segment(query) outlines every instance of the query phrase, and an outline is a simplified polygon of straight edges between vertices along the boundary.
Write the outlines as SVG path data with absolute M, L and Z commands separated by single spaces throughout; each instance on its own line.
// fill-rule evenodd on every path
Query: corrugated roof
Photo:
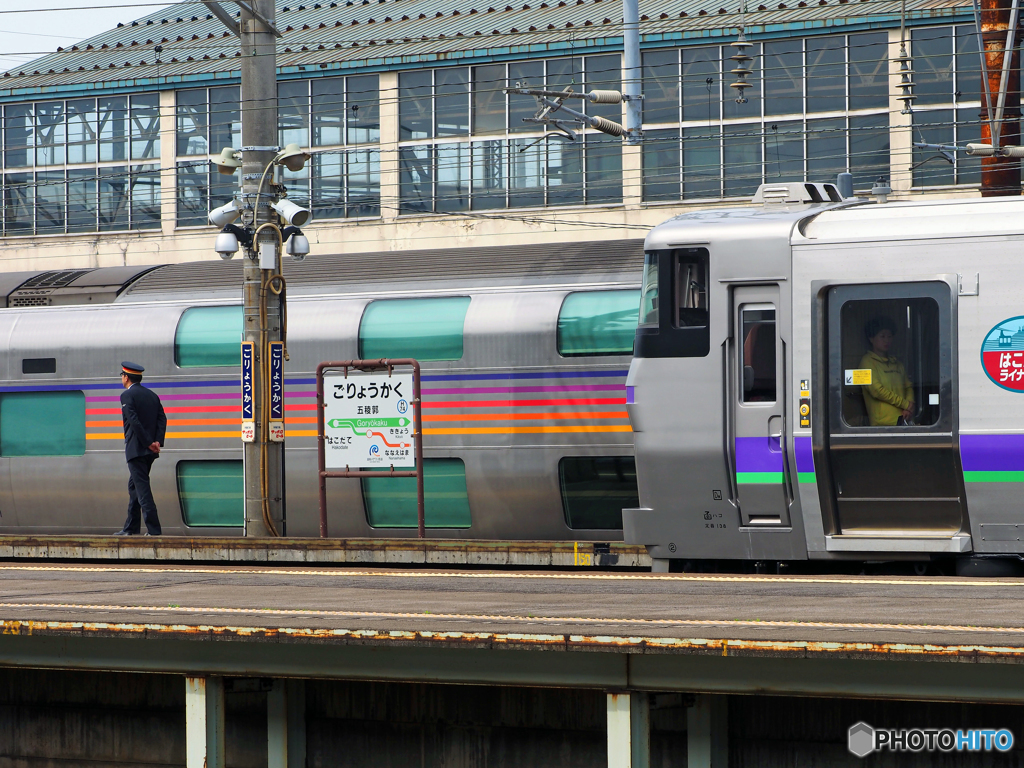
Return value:
M 621 4 L 619 0 L 518 0 L 511 4 L 502 0 L 449 0 L 442 6 L 435 0 L 344 0 L 303 4 L 288 0 L 278 0 L 277 26 L 284 35 L 278 42 L 279 73 L 398 68 L 440 62 L 469 61 L 585 52 L 605 48 L 621 48 Z M 167 87 L 176 83 L 238 77 L 240 55 L 238 41 L 201 3 L 185 1 L 9 71 L 0 78 L 0 100 L 58 92 Z M 723 0 L 640 0 L 642 44 L 652 46 L 673 42 L 730 39 L 742 23 L 750 39 L 846 28 L 888 27 L 899 22 L 901 0 L 785 0 L 757 5 L 751 0 L 745 17 Z M 907 0 L 907 11 L 911 24 L 967 15 L 972 7 L 966 0 Z

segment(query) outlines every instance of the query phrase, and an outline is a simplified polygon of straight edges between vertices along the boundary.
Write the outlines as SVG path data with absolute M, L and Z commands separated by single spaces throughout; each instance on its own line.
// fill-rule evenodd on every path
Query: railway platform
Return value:
M 669 742 L 652 737 L 665 697 L 683 697 L 687 766 L 718 766 L 729 716 L 722 703 L 733 697 L 829 697 L 836 700 L 908 700 L 1016 704 L 1024 700 L 1024 626 L 1019 610 L 1024 580 L 907 577 L 743 576 L 576 571 L 548 572 L 296 565 L 190 564 L 54 564 L 10 562 L 0 565 L 0 668 L 57 669 L 82 674 L 184 675 L 188 765 L 223 766 L 215 751 L 223 748 L 225 690 L 261 691 L 266 700 L 269 766 L 305 765 L 279 755 L 315 747 L 297 743 L 295 733 L 307 733 L 303 714 L 289 700 L 320 706 L 323 699 L 302 693 L 301 685 L 440 686 L 461 702 L 467 686 L 576 692 L 605 701 L 607 765 L 617 768 L 646 768 L 652 761 L 638 745 L 657 743 L 666 756 Z
M 525 568 L 552 567 L 651 568 L 651 558 L 643 546 L 612 542 L 468 540 L 401 538 L 351 538 L 347 539 L 218 537 L 134 536 L 0 535 L 0 561 L 40 560 L 98 562 L 173 562 L 257 564 L 276 563 L 409 565 Z

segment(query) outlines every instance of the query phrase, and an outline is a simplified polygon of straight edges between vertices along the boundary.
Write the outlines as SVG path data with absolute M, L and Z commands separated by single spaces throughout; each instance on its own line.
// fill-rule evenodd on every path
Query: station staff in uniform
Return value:
M 128 486 L 129 496 L 128 515 L 123 528 L 114 535 L 134 535 L 140 532 L 140 509 L 149 535 L 160 535 L 162 531 L 150 485 L 150 470 L 164 443 L 167 421 L 160 399 L 155 393 L 141 385 L 143 366 L 125 360 L 122 364 L 121 379 L 125 391 L 120 395 L 125 441 L 125 453 L 130 476 Z

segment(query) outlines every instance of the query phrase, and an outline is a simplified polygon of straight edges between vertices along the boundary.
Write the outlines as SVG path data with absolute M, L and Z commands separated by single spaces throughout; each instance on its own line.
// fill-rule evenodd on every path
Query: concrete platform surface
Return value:
M 1024 660 L 1023 580 L 894 577 L 802 576 L 723 576 L 719 575 L 445 571 L 301 567 L 68 565 L 0 564 L 0 629 L 4 634 L 175 637 L 329 643 L 579 649 L 643 653 L 770 654 L 864 658 L 924 657 L 936 660 Z

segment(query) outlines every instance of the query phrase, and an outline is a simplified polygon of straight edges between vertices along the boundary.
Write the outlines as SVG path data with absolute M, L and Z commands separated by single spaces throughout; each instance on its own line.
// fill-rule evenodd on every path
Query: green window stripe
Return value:
M 176 467 L 178 492 L 184 521 L 188 527 L 242 527 L 244 520 L 244 493 L 243 462 L 236 460 L 209 460 L 205 461 L 179 461 Z
M 0 455 L 7 457 L 20 456 L 80 456 L 85 454 L 85 399 L 83 391 L 60 391 L 56 392 L 39 392 L 11 393 L 0 395 Z
M 782 483 L 784 480 L 784 473 L 780 472 L 736 472 L 737 484 L 771 484 Z
M 470 297 L 449 297 L 441 298 L 380 300 L 371 302 L 365 309 L 359 327 L 359 356 L 365 359 L 388 358 L 413 358 L 419 361 L 434 361 L 457 360 L 462 358 L 465 317 L 470 303 Z
M 557 352 L 563 356 L 584 355 L 613 355 L 632 354 L 635 334 L 638 321 L 640 294 L 639 290 L 617 290 L 613 291 L 590 291 L 571 293 L 564 300 L 559 312 L 557 328 Z
M 429 528 L 468 528 L 472 524 L 466 483 L 464 462 L 460 459 L 425 459 L 424 464 L 424 507 L 425 525 Z M 416 478 L 362 478 L 362 488 L 367 517 L 369 525 L 376 528 L 414 528 L 418 526 Z
M 216 307 L 197 307 L 186 310 L 182 315 L 175 333 L 175 361 L 179 367 L 239 366 L 241 362 L 241 345 L 243 325 L 242 306 L 220 306 Z
M 816 476 L 814 472 L 798 472 L 798 483 L 816 483 Z
M 1007 482 L 1011 483 L 1024 482 L 1024 471 L 964 471 L 964 478 L 965 482 Z

